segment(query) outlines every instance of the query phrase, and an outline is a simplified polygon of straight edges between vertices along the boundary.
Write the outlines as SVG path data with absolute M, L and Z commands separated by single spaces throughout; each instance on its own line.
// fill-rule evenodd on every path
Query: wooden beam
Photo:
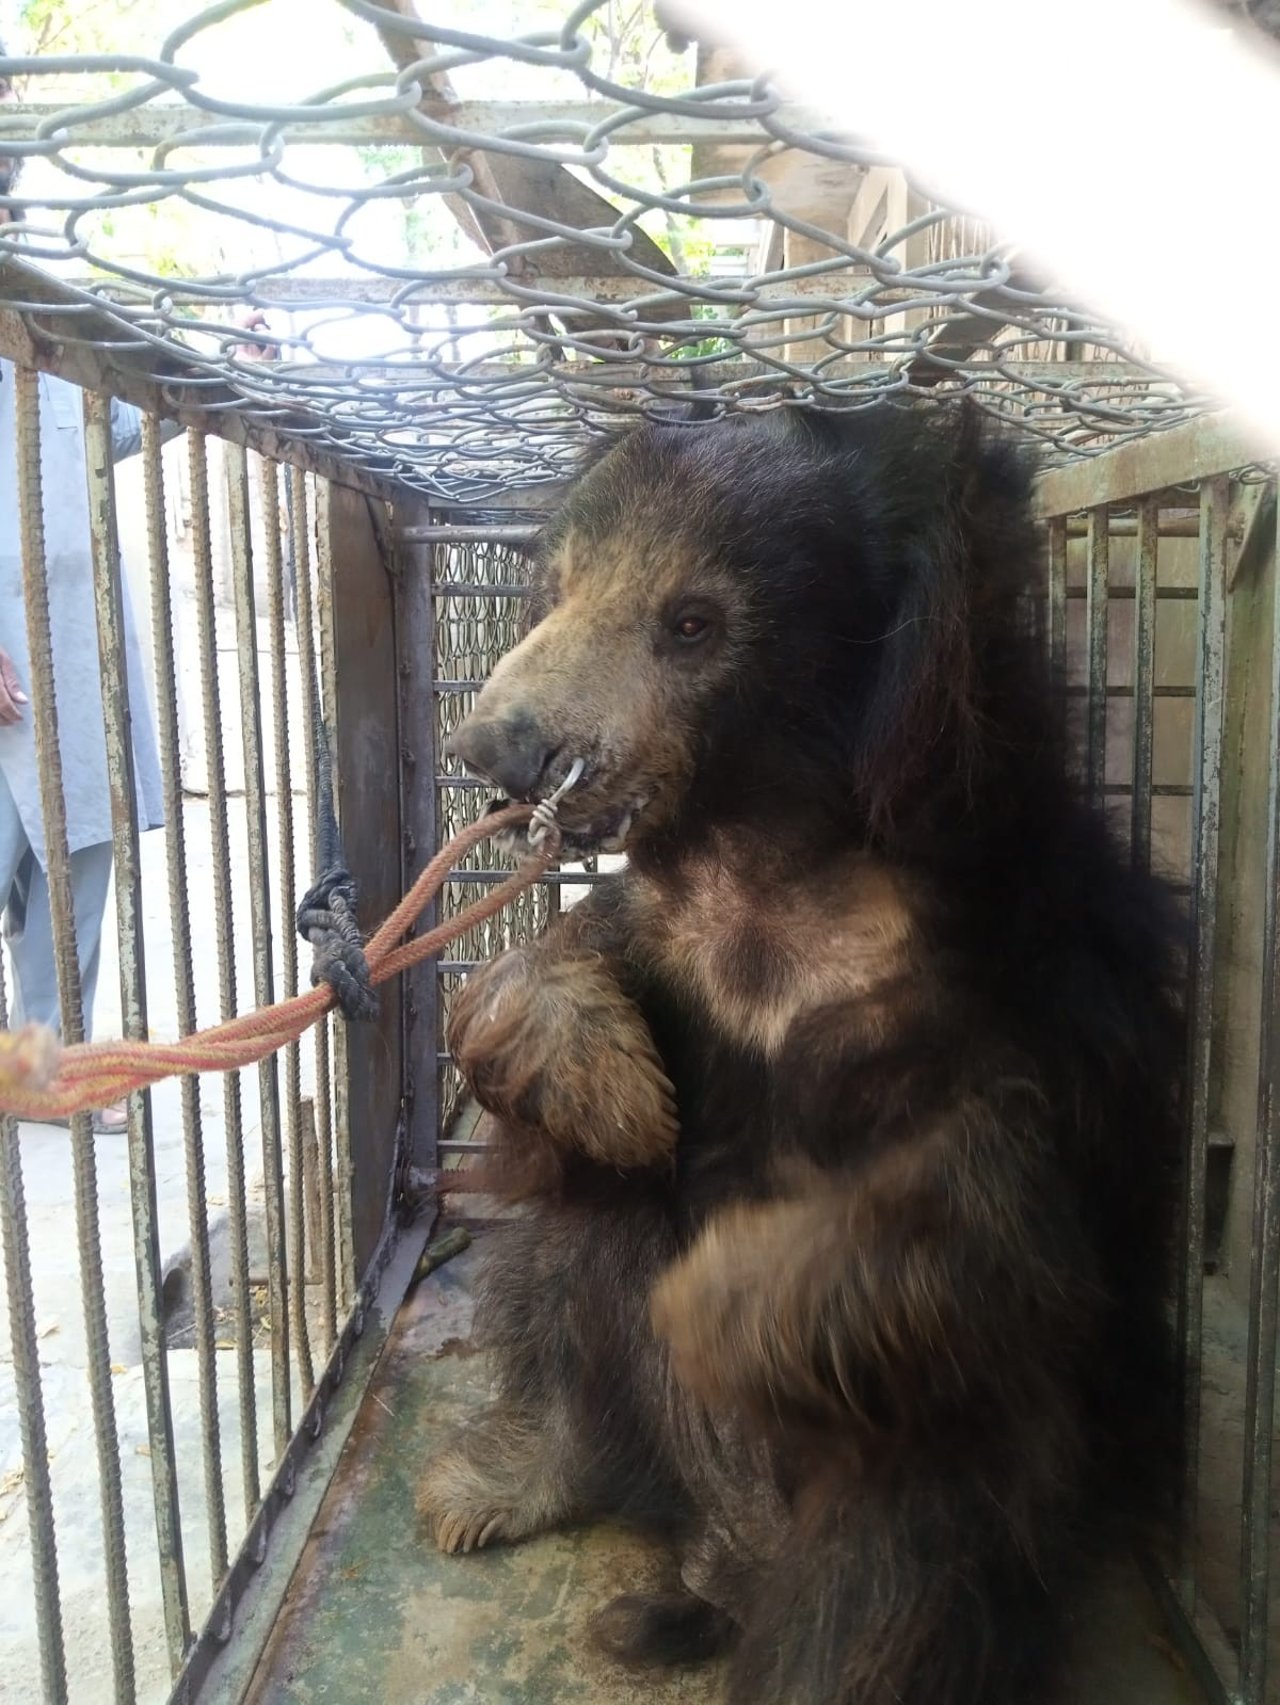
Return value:
M 539 136 L 543 145 L 576 147 L 588 131 L 629 111 L 636 115 L 608 134 L 610 147 L 710 144 L 758 147 L 765 138 L 759 120 L 710 111 L 706 118 L 626 108 L 612 101 L 593 101 L 460 101 L 436 116 L 454 128 L 484 139 L 527 125 L 562 127 L 563 133 Z M 97 110 L 68 103 L 27 103 L 0 109 L 0 141 L 37 141 L 39 124 L 61 118 L 56 137 L 58 147 L 144 148 L 187 145 L 207 150 L 255 146 L 266 124 L 223 119 L 190 105 L 156 101 L 126 112 L 94 116 Z M 344 117 L 340 103 L 333 103 L 333 117 L 282 123 L 279 128 L 288 139 L 302 145 L 400 145 L 419 148 L 433 145 L 430 135 L 403 113 Z M 816 109 L 785 103 L 775 116 L 792 131 L 826 131 L 829 127 Z

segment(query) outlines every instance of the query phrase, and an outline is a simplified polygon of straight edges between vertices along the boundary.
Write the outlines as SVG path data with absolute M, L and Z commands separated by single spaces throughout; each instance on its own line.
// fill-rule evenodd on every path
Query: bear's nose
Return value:
M 445 741 L 445 751 L 462 761 L 468 769 L 494 782 L 512 799 L 523 800 L 531 797 L 556 749 L 529 713 L 518 712 L 501 719 L 467 718 Z

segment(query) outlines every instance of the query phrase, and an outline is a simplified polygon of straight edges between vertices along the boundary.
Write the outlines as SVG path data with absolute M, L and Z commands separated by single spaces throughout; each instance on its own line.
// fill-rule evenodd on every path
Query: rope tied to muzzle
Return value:
M 298 912 L 333 921 L 314 925 L 319 940 L 311 990 L 174 1041 L 125 1040 L 63 1046 L 48 1028 L 32 1024 L 15 1033 L 0 1033 L 0 1112 L 31 1120 L 61 1120 L 105 1106 L 163 1079 L 206 1071 L 226 1071 L 254 1063 L 299 1037 L 337 1003 L 341 972 L 332 981 L 325 971 L 352 965 L 330 942 L 356 948 L 362 969 L 351 974 L 377 1008 L 373 989 L 397 974 L 438 954 L 444 947 L 490 917 L 539 879 L 559 854 L 560 837 L 551 800 L 538 804 L 508 804 L 466 826 L 432 859 L 365 947 L 345 932 L 354 922 L 354 882 L 337 859 L 307 896 Z M 530 856 L 503 882 L 448 921 L 407 942 L 402 939 L 442 887 L 459 860 L 488 838 L 536 820 L 546 825 Z

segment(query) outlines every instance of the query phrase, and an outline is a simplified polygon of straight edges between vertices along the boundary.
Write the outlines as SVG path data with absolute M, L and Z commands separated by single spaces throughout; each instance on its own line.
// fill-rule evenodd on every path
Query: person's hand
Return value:
M 234 354 L 243 360 L 274 361 L 280 358 L 279 346 L 271 343 L 245 342 L 234 346 Z M 239 314 L 235 322 L 238 327 L 247 331 L 271 329 L 266 315 L 262 310 L 254 309 Z
M 28 696 L 23 690 L 15 667 L 9 655 L 0 649 L 0 726 L 8 726 L 21 722 L 23 715 L 22 707 L 28 704 Z

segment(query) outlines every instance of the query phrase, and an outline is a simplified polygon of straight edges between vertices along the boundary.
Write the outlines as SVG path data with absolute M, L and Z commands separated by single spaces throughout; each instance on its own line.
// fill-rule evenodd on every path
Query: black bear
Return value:
M 725 1650 L 733 1705 L 1037 1705 L 1054 1687 L 1073 1593 L 1103 1550 L 1158 1513 L 1174 1447 L 1166 1279 L 1179 1146 L 1178 931 L 1160 884 L 1131 870 L 1100 815 L 1080 797 L 1036 619 L 1040 545 L 1031 517 L 1029 465 L 972 410 L 935 407 L 823 416 L 796 412 L 636 429 L 589 465 L 540 543 L 540 608 L 529 636 L 500 663 L 452 745 L 463 761 L 514 799 L 545 799 L 581 759 L 581 778 L 559 805 L 565 856 L 624 849 L 628 862 L 543 937 L 472 974 L 454 1010 L 451 1045 L 477 1097 L 500 1123 L 496 1186 L 527 1206 L 488 1254 L 476 1330 L 494 1358 L 496 1400 L 428 1465 L 419 1504 L 438 1545 L 455 1552 L 604 1514 L 653 1523 L 673 1536 L 681 1590 L 621 1597 L 598 1616 L 597 1637 L 622 1659 L 674 1663 Z

